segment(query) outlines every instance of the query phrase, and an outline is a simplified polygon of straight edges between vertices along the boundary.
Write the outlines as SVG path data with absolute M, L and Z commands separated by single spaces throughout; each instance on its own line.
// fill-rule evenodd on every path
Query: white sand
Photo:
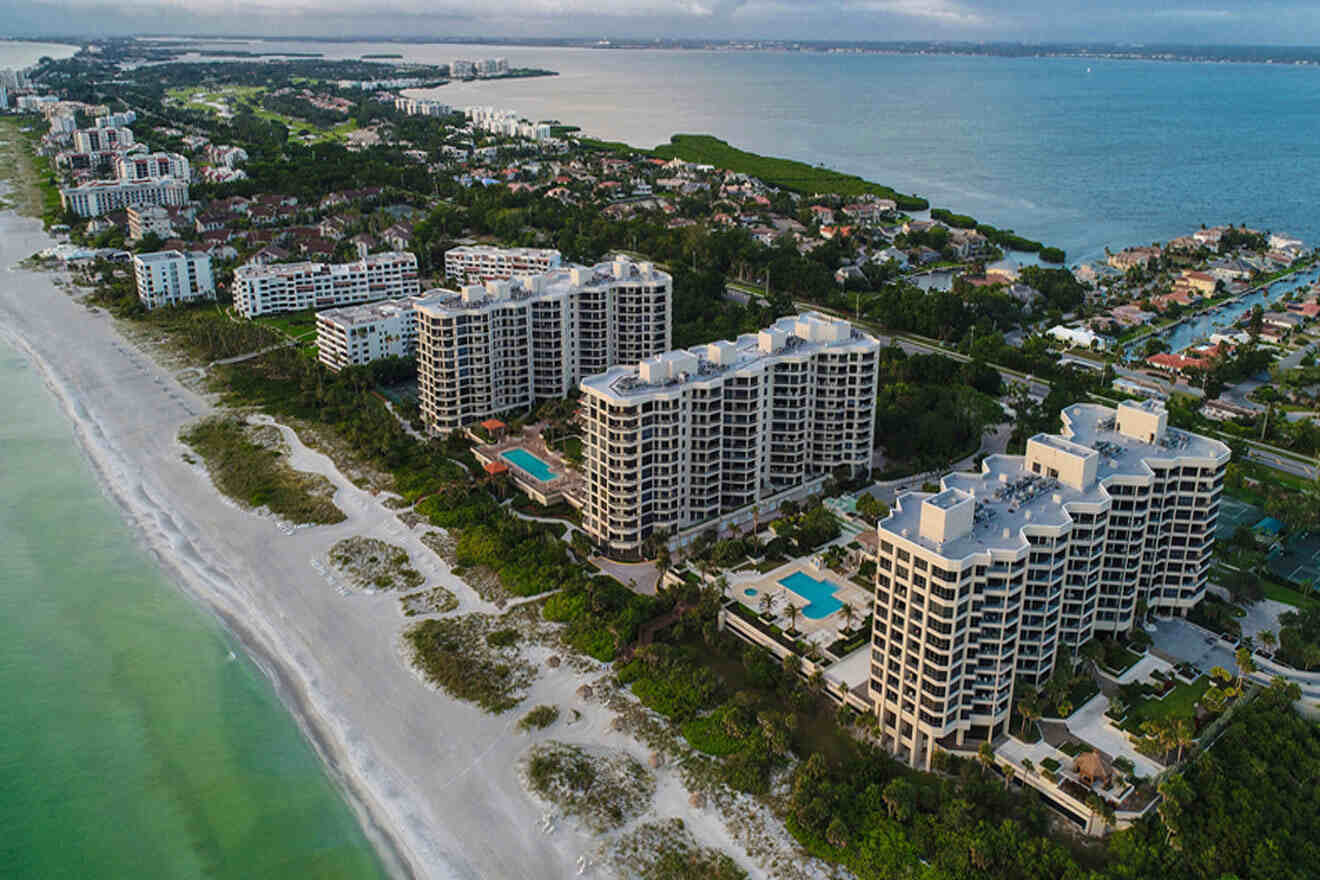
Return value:
M 286 429 L 294 467 L 324 474 L 339 488 L 335 500 L 349 518 L 336 526 L 292 529 L 230 503 L 215 491 L 203 469 L 184 460 L 179 428 L 213 409 L 209 401 L 187 389 L 118 334 L 106 313 L 94 313 L 54 285 L 57 276 L 15 269 L 13 264 L 50 244 L 37 222 L 0 212 L 0 333 L 29 354 L 63 403 L 108 493 L 119 503 L 152 552 L 184 588 L 218 614 L 270 677 L 358 812 L 363 824 L 398 875 L 443 878 L 543 878 L 576 876 L 578 857 L 595 851 L 598 842 L 561 821 L 548 834 L 537 827 L 546 811 L 522 789 L 517 762 L 532 742 L 546 737 L 625 748 L 644 761 L 648 751 L 625 735 L 609 731 L 609 710 L 574 697 L 577 686 L 599 675 L 545 669 L 543 647 L 529 650 L 542 672 L 523 706 L 502 716 L 491 716 L 427 687 L 404 660 L 399 635 L 407 625 L 396 594 L 337 590 L 324 565 L 330 546 L 343 537 L 362 534 L 406 547 L 428 583 L 449 587 L 463 603 L 458 613 L 493 610 L 428 550 L 378 500 L 348 483 L 325 456 L 307 449 Z M 727 850 L 757 877 L 767 876 L 735 843 L 713 809 L 692 809 L 674 771 L 661 771 L 655 809 L 645 818 L 680 816 L 701 843 Z M 530 736 L 515 731 L 516 720 L 537 703 L 557 703 L 566 720 L 576 706 L 585 717 Z

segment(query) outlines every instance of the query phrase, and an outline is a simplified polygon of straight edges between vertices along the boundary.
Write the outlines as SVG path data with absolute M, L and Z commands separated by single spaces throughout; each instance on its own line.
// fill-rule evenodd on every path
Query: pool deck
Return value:
M 541 424 L 526 427 L 521 433 L 508 435 L 496 443 L 478 446 L 472 450 L 475 456 L 484 466 L 497 461 L 508 466 L 508 472 L 517 487 L 536 502 L 548 507 L 562 501 L 580 508 L 584 494 L 584 484 L 580 475 L 572 469 L 560 454 L 547 446 L 541 435 Z M 541 480 L 503 456 L 508 452 L 519 449 L 539 459 L 550 467 L 554 474 L 550 480 Z
M 841 602 L 851 604 L 855 612 L 854 627 L 868 613 L 874 600 L 872 591 L 864 589 L 839 572 L 816 567 L 811 558 L 801 558 L 787 563 L 765 574 L 750 572 L 731 576 L 727 594 L 758 614 L 762 594 L 771 594 L 776 622 L 786 629 L 789 623 L 785 610 L 790 601 L 800 609 L 808 604 L 806 599 L 778 582 L 799 571 L 814 579 L 828 581 L 839 587 L 833 595 Z M 836 640 L 843 625 L 841 614 L 837 611 L 817 620 L 812 620 L 798 614 L 797 627 L 805 640 L 824 648 Z M 749 596 L 744 593 L 749 588 L 757 590 L 757 595 Z

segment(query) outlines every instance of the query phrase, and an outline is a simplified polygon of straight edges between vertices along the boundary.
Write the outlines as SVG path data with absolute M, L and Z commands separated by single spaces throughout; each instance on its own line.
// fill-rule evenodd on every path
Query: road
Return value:
M 1315 480 L 1320 474 L 1320 468 L 1312 464 L 1307 463 L 1282 455 L 1277 454 L 1256 446 L 1250 446 L 1248 453 L 1249 459 L 1285 473 L 1311 480 Z

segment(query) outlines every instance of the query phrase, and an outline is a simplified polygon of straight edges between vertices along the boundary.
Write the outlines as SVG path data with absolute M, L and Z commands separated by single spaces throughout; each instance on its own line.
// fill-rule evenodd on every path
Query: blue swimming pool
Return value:
M 516 448 L 500 454 L 502 458 L 542 482 L 552 480 L 556 475 L 547 463 L 528 451 L 520 448 Z
M 843 603 L 833 595 L 840 588 L 831 582 L 816 579 L 800 571 L 779 580 L 780 584 L 798 595 L 809 603 L 800 611 L 806 619 L 819 620 L 839 610 Z
M 744 594 L 749 597 L 753 597 L 757 595 L 758 591 L 753 588 L 747 588 L 744 590 Z

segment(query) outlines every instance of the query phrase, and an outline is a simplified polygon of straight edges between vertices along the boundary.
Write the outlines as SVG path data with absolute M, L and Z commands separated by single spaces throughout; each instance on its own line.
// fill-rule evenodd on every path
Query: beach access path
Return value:
M 324 565 L 330 546 L 343 537 L 362 535 L 402 545 L 430 584 L 450 588 L 462 602 L 459 613 L 494 610 L 419 543 L 425 527 L 409 530 L 378 499 L 348 483 L 326 457 L 306 448 L 286 429 L 293 466 L 325 474 L 338 489 L 334 499 L 349 519 L 330 527 L 294 528 L 240 508 L 217 493 L 201 466 L 186 460 L 178 429 L 215 409 L 209 399 L 191 390 L 122 337 L 105 311 L 84 306 L 55 284 L 56 275 L 19 268 L 14 264 L 51 244 L 37 222 L 5 211 L 0 214 L 0 335 L 27 353 L 60 399 L 107 492 L 120 504 L 148 547 L 181 586 L 217 613 L 272 680 L 356 808 L 366 830 L 401 877 L 532 879 L 577 876 L 580 857 L 595 851 L 598 841 L 563 821 L 544 823 L 545 809 L 527 796 L 519 776 L 518 762 L 531 744 L 545 738 L 623 749 L 644 761 L 648 752 L 628 735 L 613 730 L 607 708 L 575 697 L 576 688 L 601 676 L 601 669 L 545 671 L 546 648 L 528 648 L 528 658 L 542 670 L 522 707 L 496 717 L 438 692 L 420 679 L 405 657 L 401 634 L 408 624 L 395 593 L 367 593 L 340 588 Z M 689 803 L 675 769 L 657 771 L 659 788 L 651 818 L 680 817 L 699 843 L 729 852 L 756 878 L 767 876 L 734 841 L 718 815 Z M 517 718 L 540 702 L 581 711 L 581 720 L 529 736 L 515 731 Z

